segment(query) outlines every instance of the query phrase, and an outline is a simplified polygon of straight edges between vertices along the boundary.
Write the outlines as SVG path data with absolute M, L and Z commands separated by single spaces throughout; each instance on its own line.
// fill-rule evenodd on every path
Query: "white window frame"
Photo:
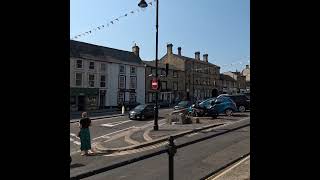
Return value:
M 119 75 L 125 75 L 126 71 L 126 69 L 125 65 L 121 64 L 119 64 Z M 125 67 L 123 68 L 124 70 L 124 72 L 121 72 L 121 67 Z
M 96 67 L 95 62 L 93 61 L 89 61 L 89 65 L 88 68 L 90 71 L 94 71 Z M 90 69 L 90 63 L 93 63 L 93 69 Z
M 79 87 L 83 86 L 83 73 L 81 72 L 75 72 L 75 86 Z M 77 85 L 77 74 L 81 74 L 81 84 L 79 85 Z
M 132 76 L 136 76 L 137 74 L 137 67 L 135 66 L 130 66 L 130 75 Z M 132 69 L 134 69 L 134 73 L 132 73 Z
M 99 87 L 104 88 L 106 88 L 107 84 L 106 82 L 107 82 L 106 78 L 107 80 L 107 76 L 104 74 L 100 74 L 100 83 Z M 101 81 L 101 77 L 104 76 L 105 76 L 105 80 L 104 81 Z M 105 86 L 101 86 L 101 83 L 104 82 L 105 84 Z
M 131 76 L 130 79 L 130 86 L 129 84 L 130 89 L 137 89 L 137 77 L 135 76 Z M 133 86 L 132 81 L 133 78 L 134 80 L 134 85 L 136 86 Z
M 75 68 L 78 69 L 83 69 L 84 67 L 84 61 L 81 59 L 76 59 L 75 62 Z M 81 68 L 78 68 L 77 64 L 78 66 L 78 61 L 81 61 Z
M 90 88 L 94 88 L 96 83 L 96 75 L 91 73 L 90 73 L 88 75 L 88 87 Z M 93 83 L 93 87 L 91 86 L 90 85 L 90 75 L 93 75 L 94 77 Z
M 120 75 L 119 78 L 118 83 L 119 83 L 118 87 L 120 88 L 118 89 L 125 89 L 126 87 L 126 76 L 122 75 Z M 119 86 L 121 85 L 120 80 L 121 82 L 121 78 L 125 79 L 124 80 L 124 84 L 123 82 L 124 86 L 124 87 Z

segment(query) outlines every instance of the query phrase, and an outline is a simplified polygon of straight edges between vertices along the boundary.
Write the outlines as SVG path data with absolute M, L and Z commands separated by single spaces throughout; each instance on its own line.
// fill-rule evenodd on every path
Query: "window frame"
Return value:
M 75 86 L 79 87 L 83 86 L 83 73 L 81 72 L 75 72 Z M 77 74 L 80 74 L 81 76 L 81 84 L 79 85 L 77 85 Z
M 120 75 L 118 81 L 118 88 L 121 89 L 125 89 L 126 87 L 126 76 L 122 75 Z M 120 84 L 121 80 L 121 78 L 125 79 L 124 80 L 124 84 L 123 82 L 124 86 L 125 87 L 122 87 L 120 86 L 121 82 Z
M 106 75 L 105 74 L 101 74 L 100 77 L 100 88 L 106 88 L 106 79 Z M 104 76 L 105 78 L 103 82 L 102 80 L 102 76 Z M 104 84 L 105 86 L 101 86 L 101 83 L 104 82 Z
M 96 70 L 95 69 L 95 62 L 93 61 L 89 61 L 89 64 L 88 69 L 92 71 Z M 89 68 L 91 67 L 91 63 L 93 63 L 93 69 Z
M 88 87 L 92 88 L 96 87 L 95 86 L 96 77 L 95 74 L 89 73 L 88 76 Z M 93 86 L 90 85 L 90 76 L 93 76 Z M 91 81 L 92 81 L 92 80 L 91 79 Z
M 75 68 L 78 69 L 83 69 L 84 61 L 80 59 L 76 59 Z M 81 68 L 78 67 L 78 61 L 81 61 Z

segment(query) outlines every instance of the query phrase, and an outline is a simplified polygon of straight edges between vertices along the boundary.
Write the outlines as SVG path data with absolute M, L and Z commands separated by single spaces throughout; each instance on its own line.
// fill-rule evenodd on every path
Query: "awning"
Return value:
M 70 96 L 97 96 L 99 93 L 99 88 L 70 88 Z

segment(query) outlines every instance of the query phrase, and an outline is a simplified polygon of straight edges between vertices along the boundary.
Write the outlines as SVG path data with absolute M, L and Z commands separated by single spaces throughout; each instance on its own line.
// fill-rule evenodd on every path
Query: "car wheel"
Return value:
M 239 109 L 240 112 L 245 112 L 245 110 L 246 110 L 244 106 L 240 106 Z
M 143 120 L 145 119 L 145 116 L 143 115 L 140 116 L 142 121 Z
M 227 116 L 232 116 L 233 112 L 233 110 L 231 109 L 227 109 L 226 108 L 225 113 Z

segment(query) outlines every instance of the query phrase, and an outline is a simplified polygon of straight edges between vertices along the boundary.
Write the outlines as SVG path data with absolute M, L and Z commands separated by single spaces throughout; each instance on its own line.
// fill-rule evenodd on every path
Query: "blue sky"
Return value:
M 172 43 L 174 54 L 179 46 L 182 48 L 182 55 L 189 57 L 194 57 L 194 52 L 200 51 L 202 60 L 202 55 L 207 53 L 209 61 L 221 67 L 221 72 L 229 71 L 242 70 L 248 62 L 250 54 L 250 0 L 159 0 L 159 59 L 166 54 L 166 43 Z M 131 51 L 135 41 L 140 48 L 140 57 L 144 60 L 151 60 L 155 59 L 156 10 L 154 0 L 145 0 L 154 3 L 143 11 L 138 6 L 139 0 L 70 0 L 70 38 L 74 38 L 75 36 L 91 30 L 92 33 L 79 37 L 75 40 L 123 50 Z M 120 21 L 109 22 L 121 16 Z M 93 30 L 95 28 L 104 25 L 100 30 Z M 129 12 L 134 10 L 134 14 Z

